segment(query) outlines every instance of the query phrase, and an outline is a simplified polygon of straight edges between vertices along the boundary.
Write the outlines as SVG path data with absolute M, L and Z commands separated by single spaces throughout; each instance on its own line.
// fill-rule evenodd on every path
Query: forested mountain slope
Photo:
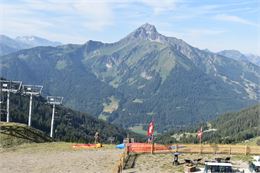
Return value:
M 86 143 L 94 141 L 94 135 L 97 130 L 100 133 L 102 142 L 107 142 L 108 137 L 115 137 L 115 142 L 122 142 L 123 138 L 125 138 L 129 132 L 117 126 L 111 125 L 104 121 L 95 118 L 85 113 L 82 113 L 63 106 L 56 106 L 55 112 L 54 131 L 54 139 L 59 141 L 80 142 L 84 142 Z M 52 105 L 47 104 L 46 100 L 42 97 L 33 97 L 32 114 L 32 127 L 40 130 L 44 132 L 49 137 L 50 130 L 52 111 Z M 28 124 L 29 98 L 30 97 L 18 94 L 11 94 L 10 99 L 10 122 L 17 122 L 21 123 Z M 1 111 L 1 121 L 6 121 L 6 116 L 5 112 L 6 108 L 6 97 L 2 98 Z M 130 136 L 138 138 L 140 136 L 130 133 Z
M 59 95 L 64 96 L 65 105 L 77 110 L 88 112 L 92 115 L 127 128 L 135 126 L 146 126 L 153 118 L 158 122 L 157 129 L 161 133 L 172 128 L 188 126 L 195 123 L 215 118 L 219 114 L 231 111 L 236 111 L 257 103 L 260 98 L 260 67 L 249 62 L 243 62 L 196 48 L 177 38 L 162 36 L 153 25 L 145 24 L 117 42 L 108 44 L 94 41 L 89 41 L 82 45 L 66 45 L 55 47 L 37 47 L 0 57 L 1 76 L 14 80 L 21 80 L 27 84 L 40 84 L 44 86 L 44 95 Z
M 260 105 L 255 105 L 255 106 L 245 109 L 238 112 L 232 112 L 221 115 L 216 119 L 210 122 L 188 128 L 185 130 L 174 131 L 158 136 L 157 140 L 158 142 L 167 143 L 179 142 L 198 143 L 197 134 L 198 129 L 203 128 L 203 143 L 240 143 L 253 138 L 260 136 Z

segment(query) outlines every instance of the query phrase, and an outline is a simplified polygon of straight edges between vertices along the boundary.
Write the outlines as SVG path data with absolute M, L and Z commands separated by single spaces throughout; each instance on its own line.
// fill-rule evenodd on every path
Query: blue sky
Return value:
M 125 36 L 141 25 L 147 22 L 156 26 L 157 30 L 163 35 L 175 37 L 182 39 L 193 46 L 203 49 L 207 48 L 213 51 L 217 51 L 225 49 L 236 49 L 246 53 L 252 53 L 260 55 L 260 0 L 41 0 L 12 0 L 0 0 L 1 15 L 0 26 L 0 33 L 13 37 L 27 35 L 34 35 L 56 41 L 67 43 L 83 43 L 89 40 L 96 40 L 104 42 L 113 42 L 117 41 Z

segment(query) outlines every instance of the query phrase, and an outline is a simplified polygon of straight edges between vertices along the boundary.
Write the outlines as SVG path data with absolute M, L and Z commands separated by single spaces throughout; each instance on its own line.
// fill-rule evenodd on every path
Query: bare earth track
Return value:
M 64 143 L 60 142 L 56 143 L 52 142 L 52 143 L 40 143 L 25 144 L 10 148 L 4 148 L 0 149 L 0 173 L 13 173 L 17 172 L 22 173 L 81 173 L 112 173 L 116 172 L 116 166 L 123 151 L 124 150 L 115 149 L 115 145 L 107 145 L 103 148 L 87 149 L 73 149 L 72 147 L 73 143 Z M 169 154 L 138 154 L 132 167 L 122 171 L 125 173 L 156 173 L 160 172 L 165 173 L 169 172 L 184 173 L 184 159 L 187 158 L 192 159 L 203 158 L 203 161 L 207 160 L 211 160 L 218 157 L 224 158 L 230 156 L 230 155 L 216 154 L 202 154 L 204 155 L 185 153 L 181 154 L 179 158 L 181 165 L 175 166 L 172 164 L 173 158 L 172 154 L 168 153 Z M 249 155 L 231 155 L 231 163 L 233 164 L 235 168 L 245 170 L 248 166 L 247 162 L 253 158 Z M 203 167 L 202 165 L 198 167 Z
M 0 172 L 7 173 L 12 173 L 16 172 L 23 173 L 47 173 L 87 173 L 106 173 L 113 172 L 115 166 L 120 154 L 121 150 L 117 150 L 110 146 L 99 149 L 72 149 L 72 143 L 45 143 L 43 144 L 27 144 L 20 146 L 16 148 L 8 149 L 1 150 L 0 155 Z

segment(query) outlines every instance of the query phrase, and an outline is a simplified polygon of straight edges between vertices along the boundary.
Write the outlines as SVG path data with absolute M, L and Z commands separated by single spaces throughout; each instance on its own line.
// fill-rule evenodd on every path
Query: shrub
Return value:
M 260 140 L 259 138 L 256 142 L 257 145 L 260 146 Z

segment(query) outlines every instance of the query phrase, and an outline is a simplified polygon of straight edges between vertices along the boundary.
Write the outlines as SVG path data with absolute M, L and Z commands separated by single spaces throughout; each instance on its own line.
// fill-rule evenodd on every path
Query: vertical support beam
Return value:
M 126 157 L 125 153 L 123 153 L 122 158 L 122 171 L 124 169 L 126 161 Z
M 54 120 L 55 108 L 55 104 L 53 104 L 52 116 L 51 123 L 51 128 L 50 137 L 53 137 L 53 132 Z
M 126 155 L 128 155 L 130 151 L 129 147 L 130 149 L 130 146 L 126 144 L 125 145 L 125 151 Z
M 248 151 L 248 146 L 246 144 L 245 149 L 245 155 L 247 155 Z
M 7 113 L 6 122 L 9 122 L 10 112 L 9 106 L 10 100 L 10 91 L 8 91 L 7 94 L 7 106 L 6 110 L 7 108 Z
M 52 113 L 51 122 L 50 135 L 51 139 L 54 135 L 54 125 L 55 115 L 55 111 L 56 105 L 60 105 L 62 103 L 63 97 L 53 96 L 47 96 L 47 101 L 51 106 L 52 104 Z M 96 135 L 98 134 L 95 134 L 95 144 L 96 142 L 96 138 L 97 140 L 96 136 L 98 137 L 100 137 Z M 96 147 L 98 147 L 97 144 Z
M 202 136 L 200 136 L 200 154 L 202 154 Z M 201 131 L 202 133 L 202 129 L 201 127 Z
M 28 122 L 28 126 L 31 126 L 31 119 L 32 105 L 32 94 L 30 94 L 30 98 L 29 109 L 29 115 Z
M 151 154 L 155 153 L 154 152 L 154 141 L 152 141 L 151 148 Z
M 152 133 L 151 140 L 151 154 L 155 153 L 154 152 L 154 137 Z

